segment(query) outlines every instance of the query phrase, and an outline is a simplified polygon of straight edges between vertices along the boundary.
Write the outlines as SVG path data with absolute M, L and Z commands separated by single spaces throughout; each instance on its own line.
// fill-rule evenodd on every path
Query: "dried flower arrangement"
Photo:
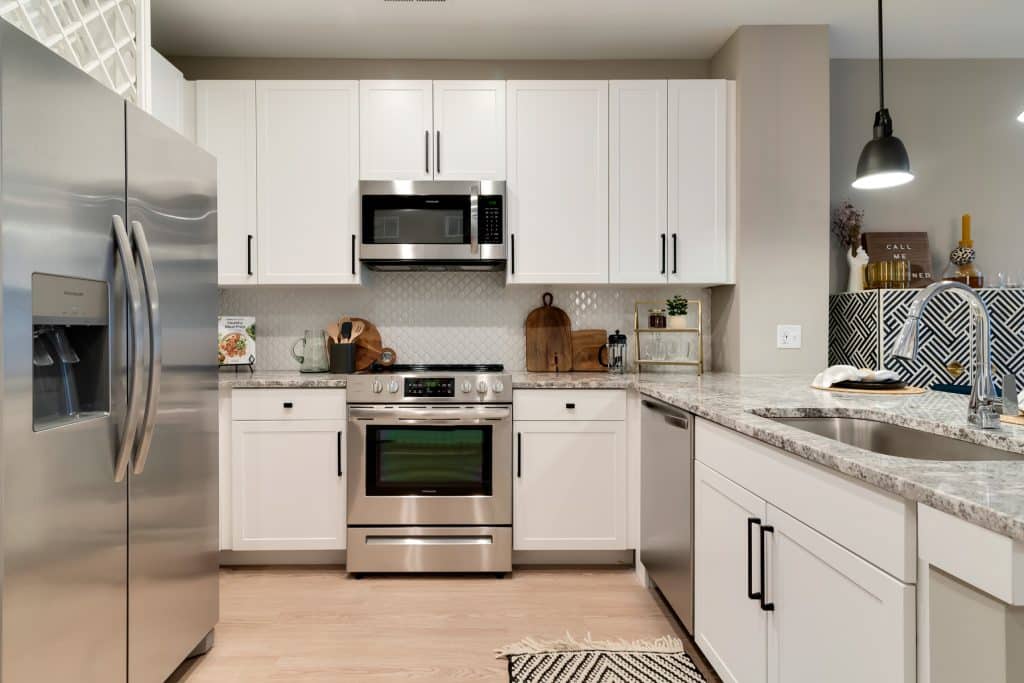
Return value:
M 853 255 L 856 256 L 860 247 L 860 238 L 864 215 L 864 211 L 856 209 L 848 200 L 844 200 L 832 211 L 831 232 L 838 242 Z

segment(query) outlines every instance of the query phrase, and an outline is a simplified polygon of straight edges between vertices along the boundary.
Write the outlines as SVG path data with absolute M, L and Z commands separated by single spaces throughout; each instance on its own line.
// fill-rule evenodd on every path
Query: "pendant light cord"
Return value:
M 880 110 L 885 108 L 884 97 L 884 66 L 883 43 L 883 0 L 878 0 L 878 43 L 879 67 Z

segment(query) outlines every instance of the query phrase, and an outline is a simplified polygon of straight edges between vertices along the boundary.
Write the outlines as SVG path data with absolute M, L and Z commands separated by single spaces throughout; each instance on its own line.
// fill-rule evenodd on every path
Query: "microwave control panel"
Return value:
M 479 243 L 484 244 L 502 244 L 504 236 L 503 208 L 501 195 L 480 195 L 478 202 L 478 209 Z

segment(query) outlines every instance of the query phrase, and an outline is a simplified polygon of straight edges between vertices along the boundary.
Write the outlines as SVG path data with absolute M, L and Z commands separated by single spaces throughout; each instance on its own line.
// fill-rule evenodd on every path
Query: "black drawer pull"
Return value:
M 774 527 L 769 525 L 765 525 L 760 527 L 760 576 L 761 590 L 759 599 L 761 609 L 765 611 L 775 611 L 775 603 L 766 601 L 766 534 L 771 533 L 774 535 Z
M 287 402 L 283 402 L 283 407 L 287 409 L 289 409 L 293 408 L 293 402 L 289 401 L 285 401 Z
M 565 405 L 566 409 L 572 410 L 576 408 L 576 404 L 574 403 L 566 403 Z
M 763 595 L 762 591 L 753 591 L 753 571 L 752 562 L 753 530 L 754 526 L 761 527 L 761 519 L 754 517 L 750 517 L 747 521 L 747 584 L 748 598 L 756 601 L 760 601 Z
M 517 478 L 521 478 L 522 474 L 522 437 L 521 433 L 517 433 Z
M 342 444 L 343 432 L 339 431 L 337 433 L 337 477 L 343 477 L 342 454 Z

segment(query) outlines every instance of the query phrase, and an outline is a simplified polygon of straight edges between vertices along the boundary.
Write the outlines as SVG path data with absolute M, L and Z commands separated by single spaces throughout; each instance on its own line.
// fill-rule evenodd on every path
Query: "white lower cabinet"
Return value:
M 695 601 L 694 605 L 695 641 L 725 683 L 764 683 L 766 676 L 767 613 L 761 609 L 759 601 L 749 598 L 750 592 L 760 590 L 759 565 L 756 552 L 758 524 L 765 521 L 768 513 L 765 501 L 698 462 L 695 466 L 694 486 L 695 492 Z
M 344 391 L 331 389 L 295 390 L 247 389 L 234 391 L 231 430 L 231 549 L 235 551 L 254 550 L 344 550 L 346 539 L 346 507 Z M 336 417 L 324 420 L 318 408 L 330 404 L 335 397 L 340 409 Z M 284 418 L 258 419 L 273 414 L 272 407 L 281 405 L 295 415 Z
M 897 579 L 699 461 L 695 467 L 695 639 L 723 681 L 739 683 L 860 683 L 867 681 L 910 683 L 915 680 L 915 587 Z
M 534 421 L 515 421 L 514 503 L 513 546 L 515 550 L 615 550 L 627 548 L 627 479 L 626 432 L 624 420 Z

